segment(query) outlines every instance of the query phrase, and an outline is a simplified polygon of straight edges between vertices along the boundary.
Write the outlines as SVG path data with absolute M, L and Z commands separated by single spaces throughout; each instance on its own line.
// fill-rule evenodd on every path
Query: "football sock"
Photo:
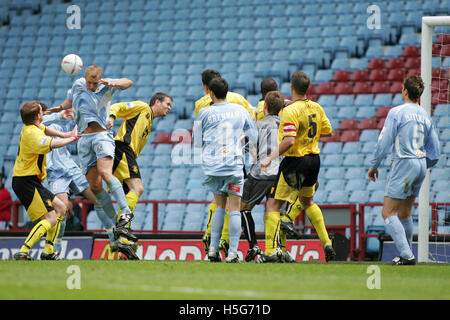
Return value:
M 20 252 L 24 252 L 29 253 L 29 250 L 43 237 L 45 233 L 52 228 L 50 222 L 44 219 L 39 222 L 33 227 L 24 243 L 25 244 L 21 247 Z
M 322 212 L 320 208 L 316 203 L 304 210 L 315 229 L 321 241 L 323 248 L 326 244 L 330 244 L 332 243 L 330 239 L 329 238 L 328 233 L 326 229 Z
M 54 252 L 54 243 L 59 233 L 61 225 L 61 223 L 64 219 L 64 217 L 58 214 L 56 214 L 57 222 L 54 226 L 47 231 L 46 239 L 46 243 L 44 249 L 46 253 L 50 254 Z
M 239 245 L 240 236 L 242 232 L 241 225 L 241 215 L 239 211 L 231 211 L 229 214 L 229 229 L 228 227 L 229 233 L 229 252 L 236 254 L 237 254 L 238 245 Z
M 265 222 L 265 255 L 269 256 L 273 254 L 276 250 L 277 246 L 278 233 L 280 228 L 280 212 L 267 212 Z
M 230 213 L 228 209 L 224 218 L 224 221 L 220 240 L 225 240 L 228 244 L 230 240 L 229 228 L 229 225 Z
M 300 214 L 303 209 L 303 207 L 299 200 L 299 198 L 297 198 L 295 202 L 291 205 L 289 209 L 281 218 L 283 221 L 290 222 L 295 220 Z
M 217 207 L 217 204 L 213 202 L 211 202 L 208 211 L 208 219 L 207 228 L 205 233 L 210 234 L 211 234 L 211 223 L 213 215 Z
M 218 249 L 219 242 L 224 221 L 226 213 L 225 209 L 217 207 L 212 217 L 211 226 L 211 234 L 210 247 L 212 247 L 216 249 Z
M 98 206 L 94 206 L 94 209 L 100 221 L 102 222 L 103 228 L 108 229 L 112 228 L 114 226 L 115 222 L 110 216 L 108 216 L 104 210 L 104 208 Z
M 66 220 L 65 216 L 61 223 L 60 230 L 56 239 L 54 243 L 54 251 L 57 252 L 61 252 L 62 248 L 61 246 L 62 242 L 62 239 L 64 235 L 66 224 L 67 218 Z
M 412 217 L 408 217 L 410 218 L 400 219 L 399 220 L 404 228 L 406 237 L 408 244 L 412 251 L 413 228 L 413 221 Z
M 413 255 L 407 240 L 406 236 L 405 231 L 402 224 L 397 216 L 393 215 L 385 219 L 385 222 L 389 233 L 394 241 L 396 247 L 399 253 L 400 257 L 406 259 L 410 259 Z
M 257 245 L 256 235 L 255 230 L 255 224 L 252 216 L 251 211 L 244 210 L 240 212 L 241 214 L 242 229 L 243 229 L 245 236 L 249 243 L 249 247 L 251 248 Z
M 116 212 L 112 202 L 112 200 L 109 194 L 104 190 L 98 194 L 96 194 L 96 198 L 97 200 L 101 205 L 102 211 L 104 211 L 105 216 L 107 217 L 114 222 L 116 216 Z M 102 218 L 99 216 L 100 220 L 103 222 Z M 100 214 L 98 212 L 96 208 L 96 210 L 97 214 Z
M 287 240 L 286 234 L 285 232 L 281 230 L 281 227 L 279 233 L 280 247 L 283 252 L 285 252 L 287 251 L 286 242 L 286 238 Z
M 126 198 L 128 206 L 130 209 L 133 214 L 139 200 L 139 195 L 132 191 L 130 191 L 126 194 Z M 119 221 L 121 213 L 121 209 L 119 209 L 117 219 L 117 221 Z M 127 226 L 127 228 L 131 228 L 131 221 L 130 221 Z
M 126 198 L 129 209 L 130 207 L 131 212 L 134 212 L 136 207 L 139 200 L 139 195 L 136 193 L 132 191 L 130 191 L 126 194 Z
M 127 201 L 122 185 L 118 179 L 114 177 L 107 181 L 106 182 L 106 183 L 110 190 L 113 197 L 117 202 L 118 205 L 121 210 L 121 215 L 131 213 L 131 211 L 129 207 L 128 206 Z

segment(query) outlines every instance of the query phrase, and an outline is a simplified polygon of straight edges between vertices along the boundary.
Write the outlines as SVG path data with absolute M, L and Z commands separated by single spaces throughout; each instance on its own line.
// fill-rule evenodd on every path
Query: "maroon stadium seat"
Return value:
M 358 120 L 356 119 L 344 119 L 342 120 L 341 121 L 339 127 L 340 130 L 352 130 L 357 129 L 358 124 Z
M 369 77 L 369 71 L 365 69 L 361 70 L 356 70 L 352 73 L 351 78 L 352 81 L 367 81 Z
M 369 78 L 370 81 L 384 81 L 386 78 L 386 70 L 384 69 L 374 69 L 370 71 Z
M 334 85 L 331 83 L 321 83 L 316 87 L 315 92 L 315 93 L 320 95 L 321 94 L 334 94 Z
M 359 82 L 355 82 L 353 88 L 353 93 L 356 94 L 367 94 L 371 93 L 371 87 L 370 82 L 364 81 L 357 81 Z
M 334 93 L 338 95 L 341 94 L 352 94 L 353 92 L 353 86 L 351 82 L 338 82 L 336 85 L 335 89 L 334 87 Z
M 344 131 L 343 131 L 340 137 L 340 141 L 342 142 L 346 142 L 359 141 L 360 131 L 358 130 L 346 130 Z
M 396 81 L 403 81 L 405 77 L 405 73 L 404 69 L 390 69 L 388 73 L 387 80 Z
M 370 60 L 368 67 L 368 69 L 381 69 L 385 67 L 385 59 L 381 58 L 374 58 Z
M 407 57 L 419 57 L 420 55 L 420 47 L 418 46 L 407 46 L 403 48 L 402 56 Z
M 378 82 L 374 82 L 372 86 L 372 92 L 370 92 L 376 94 L 379 93 L 389 93 L 390 91 L 390 86 L 388 82 L 384 81 L 376 81 Z
M 363 120 L 362 118 L 358 125 L 358 129 L 362 130 L 367 129 L 377 129 L 378 121 L 376 118 L 364 118 Z
M 439 35 L 435 43 L 443 45 L 450 45 L 450 34 L 439 34 Z
M 350 71 L 346 70 L 337 70 L 334 74 L 332 80 L 333 81 L 349 81 L 350 79 Z
M 403 58 L 399 57 L 400 58 L 393 58 L 389 59 L 386 67 L 389 69 L 394 69 L 403 68 L 404 62 Z
M 391 81 L 390 92 L 391 93 L 396 94 L 401 92 L 403 86 L 403 82 L 401 81 L 393 81 L 392 83 Z
M 386 117 L 388 113 L 391 108 L 392 107 L 384 106 L 380 106 L 377 110 L 375 115 L 378 119 L 385 118 L 387 118 Z
M 421 65 L 420 58 L 414 57 L 408 57 L 405 62 L 404 67 L 408 69 L 420 69 Z

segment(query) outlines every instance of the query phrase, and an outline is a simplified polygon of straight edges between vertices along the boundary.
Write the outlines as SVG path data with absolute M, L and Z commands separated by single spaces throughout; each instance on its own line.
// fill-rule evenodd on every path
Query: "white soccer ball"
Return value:
M 82 60 L 78 55 L 74 54 L 70 54 L 66 56 L 62 60 L 61 64 L 62 70 L 67 74 L 73 76 L 73 75 L 77 75 L 83 68 L 83 64 Z

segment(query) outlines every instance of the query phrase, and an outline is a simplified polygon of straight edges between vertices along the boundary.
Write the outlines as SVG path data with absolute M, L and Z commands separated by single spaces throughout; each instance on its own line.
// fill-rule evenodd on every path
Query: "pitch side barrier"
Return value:
M 383 232 L 376 232 L 368 233 L 364 222 L 365 212 L 366 208 L 383 206 L 383 203 L 367 203 L 358 205 L 358 240 L 357 249 L 355 257 L 360 261 L 365 261 L 366 241 L 369 238 L 377 238 L 380 240 L 379 255 L 379 260 L 391 261 L 395 256 L 391 257 L 387 257 L 385 250 L 383 250 L 383 243 L 385 244 L 392 241 L 390 236 Z M 430 223 L 429 241 L 433 241 L 435 243 L 442 243 L 450 249 L 450 234 L 438 232 L 438 222 L 444 218 L 438 216 L 440 209 L 448 210 L 450 207 L 450 203 L 430 203 L 431 213 L 430 219 L 431 225 Z M 413 250 L 417 255 L 417 241 L 418 237 L 415 233 L 413 240 Z M 445 262 L 449 262 L 450 258 L 445 257 Z M 419 203 L 415 203 L 413 207 L 418 207 Z M 413 215 L 413 219 L 419 219 Z M 433 262 L 433 259 L 429 260 Z
M 356 245 L 357 233 L 357 218 L 358 212 L 356 204 L 340 204 L 338 205 L 321 205 L 322 210 L 327 227 L 328 233 L 340 236 L 347 236 L 349 239 L 349 258 L 355 258 L 355 253 L 358 249 Z M 145 234 L 160 235 L 169 234 L 173 237 L 191 235 L 192 239 L 200 239 L 201 236 L 205 230 L 191 231 L 169 230 L 160 230 L 158 227 L 158 216 L 159 204 L 168 204 L 172 203 L 189 204 L 194 203 L 205 204 L 209 204 L 209 201 L 165 201 L 143 200 L 138 203 L 149 204 L 153 205 L 153 225 L 151 230 L 134 230 L 135 233 L 144 236 Z M 4 231 L 13 233 L 30 231 L 19 227 L 19 211 L 24 208 L 18 200 L 10 202 L 12 209 L 12 228 Z M 315 235 L 314 229 L 303 211 L 295 222 L 300 231 L 303 231 L 308 234 Z M 81 204 L 81 221 L 83 226 L 87 226 L 88 206 L 93 203 L 88 200 L 72 200 L 72 204 Z M 105 232 L 103 230 L 99 230 L 85 229 L 86 234 L 93 234 Z M 259 233 L 258 236 L 263 240 L 263 233 Z

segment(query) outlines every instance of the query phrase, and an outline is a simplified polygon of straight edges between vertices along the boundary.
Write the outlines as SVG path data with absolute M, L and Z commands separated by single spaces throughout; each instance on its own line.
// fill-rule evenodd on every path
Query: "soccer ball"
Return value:
M 70 54 L 66 56 L 62 60 L 61 64 L 62 70 L 67 74 L 73 76 L 73 75 L 77 75 L 83 68 L 83 64 L 82 60 L 78 55 L 74 54 Z

